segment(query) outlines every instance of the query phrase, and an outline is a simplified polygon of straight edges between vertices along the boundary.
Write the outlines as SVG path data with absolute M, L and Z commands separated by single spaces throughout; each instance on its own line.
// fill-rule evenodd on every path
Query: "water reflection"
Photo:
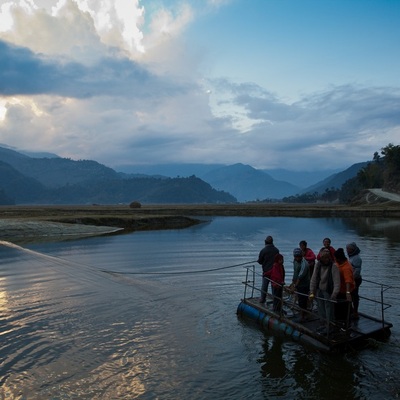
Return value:
M 283 339 L 278 336 L 273 336 L 266 339 L 263 345 L 263 357 L 258 360 L 262 364 L 261 368 L 263 377 L 274 379 L 281 379 L 286 376 L 287 370 L 285 362 L 283 356 L 282 343 Z
M 0 302 L 2 342 L 0 350 L 2 384 L 0 398 L 55 398 L 180 398 L 203 399 L 208 398 L 231 399 L 253 398 L 320 399 L 336 398 L 349 399 L 378 399 L 381 392 L 387 397 L 399 394 L 399 298 L 396 290 L 392 297 L 394 307 L 388 311 L 388 320 L 394 324 L 394 333 L 388 343 L 367 351 L 338 356 L 324 355 L 284 338 L 266 335 L 257 328 L 249 326 L 236 318 L 236 308 L 243 293 L 244 271 L 242 267 L 198 274 L 185 273 L 235 265 L 256 259 L 266 235 L 271 234 L 284 256 L 287 275 L 291 279 L 291 253 L 301 239 L 305 239 L 314 251 L 320 248 L 323 237 L 330 236 L 335 247 L 344 247 L 347 242 L 355 241 L 362 250 L 363 274 L 366 279 L 400 282 L 400 271 L 398 267 L 399 241 L 392 237 L 393 224 L 385 220 L 281 218 L 259 218 L 227 217 L 214 219 L 209 223 L 182 230 L 142 232 L 121 236 L 101 237 L 69 242 L 30 244 L 30 248 L 44 255 L 0 248 Z M 181 274 L 167 276 L 159 272 L 175 271 Z M 361 291 L 371 291 L 366 281 L 361 287 Z M 104 270 L 121 271 L 126 274 L 103 273 Z
M 264 351 L 258 361 L 261 365 L 261 370 L 263 378 L 263 389 L 265 398 L 287 398 L 328 399 L 349 399 L 368 398 L 367 394 L 363 396 L 359 383 L 360 376 L 362 377 L 359 364 L 345 355 L 326 355 L 311 350 L 307 351 L 290 343 L 286 339 L 278 337 L 267 337 L 262 347 Z
M 372 217 L 368 217 L 366 218 L 358 218 L 344 219 L 345 225 L 350 229 L 354 229 L 358 236 L 362 236 L 382 238 L 386 238 L 395 243 L 400 243 L 400 219 L 387 219 Z

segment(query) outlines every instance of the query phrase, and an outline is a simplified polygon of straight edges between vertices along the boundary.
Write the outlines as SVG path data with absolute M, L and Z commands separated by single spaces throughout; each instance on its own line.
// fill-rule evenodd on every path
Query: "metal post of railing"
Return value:
M 350 321 L 351 313 L 352 303 L 351 301 L 347 301 L 348 305 L 347 310 L 347 315 L 345 323 L 345 327 L 347 333 L 348 330 L 350 325 Z
M 247 298 L 247 290 L 251 282 L 251 298 L 255 297 L 254 296 L 255 280 L 255 269 L 254 264 L 252 267 L 251 265 L 252 271 L 252 281 L 249 280 L 249 271 L 250 267 L 249 266 L 245 267 L 246 269 L 246 274 L 245 281 L 243 282 L 245 286 L 244 291 L 244 299 Z
M 384 317 L 384 303 L 383 294 L 384 290 L 383 289 L 383 285 L 381 285 L 381 312 L 382 326 L 383 330 L 385 326 Z
M 249 269 L 250 268 L 246 267 L 246 275 L 244 285 L 245 283 L 244 292 L 244 299 L 246 299 L 247 290 L 248 282 L 249 282 L 248 279 Z
M 252 289 L 252 298 L 254 297 L 254 293 L 255 281 L 255 267 L 253 264 L 252 269 L 253 280 Z

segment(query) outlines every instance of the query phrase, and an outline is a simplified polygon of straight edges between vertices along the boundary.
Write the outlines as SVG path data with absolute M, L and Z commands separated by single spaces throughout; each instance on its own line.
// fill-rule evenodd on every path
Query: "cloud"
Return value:
M 28 46 L 33 52 L 56 56 L 63 56 L 79 62 L 91 62 L 96 60 L 98 56 L 102 57 L 109 47 L 134 58 L 143 52 L 141 41 L 143 36 L 140 27 L 143 16 L 143 8 L 138 6 L 138 0 L 116 0 L 112 2 L 92 0 L 60 0 L 56 3 L 49 0 L 48 8 L 39 8 L 34 1 L 15 0 L 4 3 L 0 10 L 0 37 L 9 42 L 19 46 Z
M 226 95 L 222 106 L 229 115 L 230 105 L 241 107 L 243 116 L 248 117 L 250 129 L 241 134 L 245 139 L 242 149 L 248 154 L 260 155 L 264 148 L 265 160 L 252 160 L 260 165 L 277 165 L 282 162 L 287 167 L 305 169 L 349 166 L 353 163 L 372 159 L 373 153 L 390 142 L 397 142 L 400 129 L 400 116 L 398 112 L 400 105 L 400 89 L 385 87 L 367 87 L 356 85 L 344 85 L 330 88 L 324 91 L 308 95 L 293 103 L 285 103 L 275 95 L 253 84 L 238 84 L 218 81 L 218 90 L 224 89 L 230 96 Z M 318 159 L 318 165 L 314 164 Z
M 184 90 L 183 86 L 169 81 L 165 78 L 158 77 L 130 59 L 119 57 L 112 58 L 108 56 L 98 60 L 95 64 L 88 66 L 75 62 L 65 62 L 61 60 L 56 60 L 36 54 L 26 48 L 17 47 L 0 40 L 0 95 L 9 96 L 35 94 L 53 94 L 67 97 L 82 98 L 104 95 L 113 96 L 146 97 L 167 92 L 171 94 Z
M 389 143 L 398 141 L 400 130 L 400 94 L 397 88 L 350 85 L 332 86 L 322 91 L 303 95 L 299 100 L 290 102 L 254 82 L 233 82 L 225 78 L 209 80 L 202 75 L 201 66 L 205 55 L 188 40 L 187 29 L 197 18 L 195 7 L 187 4 L 172 9 L 141 7 L 138 0 L 118 0 L 114 2 L 89 0 L 63 0 L 56 3 L 48 2 L 48 8 L 38 8 L 33 1 L 5 2 L 0 9 L 0 141 L 16 148 L 51 152 L 76 159 L 93 159 L 110 166 L 125 164 L 182 162 L 231 164 L 241 162 L 259 168 L 322 169 L 343 167 L 372 158 L 373 153 Z M 227 2 L 213 1 L 214 11 Z

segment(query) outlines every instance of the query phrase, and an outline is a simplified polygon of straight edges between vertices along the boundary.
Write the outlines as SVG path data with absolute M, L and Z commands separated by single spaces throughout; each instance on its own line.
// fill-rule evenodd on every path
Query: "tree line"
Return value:
M 327 189 L 322 193 L 315 192 L 282 198 L 282 201 L 288 203 L 315 203 L 319 202 L 340 203 L 349 203 L 361 192 L 366 189 L 376 188 L 380 188 L 388 192 L 396 193 L 400 193 L 400 146 L 390 143 L 382 148 L 380 152 L 376 151 L 373 156 L 372 161 L 368 163 L 365 167 L 360 169 L 356 176 L 346 181 L 340 189 L 334 187 Z

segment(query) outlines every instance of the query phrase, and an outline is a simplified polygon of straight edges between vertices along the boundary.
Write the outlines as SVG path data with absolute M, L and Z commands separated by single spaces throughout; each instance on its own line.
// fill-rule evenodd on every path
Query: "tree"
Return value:
M 383 178 L 384 182 L 382 187 L 387 191 L 399 193 L 400 191 L 400 146 L 396 146 L 391 143 L 390 142 L 387 146 L 381 149 L 381 153 L 384 157 L 386 167 L 383 174 Z
M 377 151 L 373 156 L 373 161 L 359 171 L 356 177 L 345 182 L 342 186 L 339 197 L 340 202 L 348 203 L 362 191 L 366 189 L 375 188 L 382 188 L 387 191 L 391 192 L 400 193 L 400 147 L 389 143 L 387 146 L 381 149 L 382 158 Z

